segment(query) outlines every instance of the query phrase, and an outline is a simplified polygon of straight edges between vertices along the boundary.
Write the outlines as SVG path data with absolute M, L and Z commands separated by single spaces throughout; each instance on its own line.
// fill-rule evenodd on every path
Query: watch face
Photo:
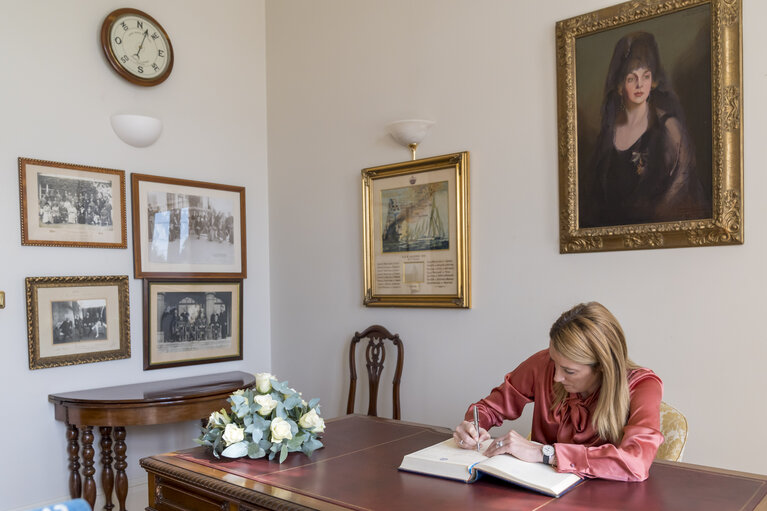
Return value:
M 549 445 L 544 445 L 542 448 L 542 453 L 546 456 L 552 456 L 555 454 L 555 450 L 553 446 Z
M 172 48 L 169 38 L 161 26 L 150 16 L 134 9 L 119 9 L 108 16 L 102 29 L 102 44 L 110 62 L 121 75 L 133 82 L 143 85 L 154 85 L 164 80 L 170 72 L 173 61 Z

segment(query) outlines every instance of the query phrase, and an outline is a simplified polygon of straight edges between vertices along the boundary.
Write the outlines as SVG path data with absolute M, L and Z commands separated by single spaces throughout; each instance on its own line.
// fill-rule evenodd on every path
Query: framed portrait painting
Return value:
M 30 277 L 26 279 L 29 365 L 30 369 L 37 369 L 130 358 L 129 303 L 128 276 L 85 276 L 80 277 Z
M 246 278 L 245 187 L 225 185 L 139 174 L 131 174 L 135 278 L 158 277 L 191 278 Z
M 558 22 L 557 29 L 560 243 L 560 253 L 743 244 L 741 0 L 650 0 L 642 2 L 628 2 Z
M 22 245 L 32 245 L 70 247 L 127 248 L 125 172 L 118 170 L 47 161 L 28 158 L 18 158 L 19 173 Z
M 242 359 L 242 280 L 192 281 L 145 279 L 144 284 L 144 370 Z
M 363 304 L 370 306 L 435 307 L 470 308 L 469 205 L 469 152 L 461 152 L 447 155 L 364 169 L 362 173 L 363 203 L 364 290 Z

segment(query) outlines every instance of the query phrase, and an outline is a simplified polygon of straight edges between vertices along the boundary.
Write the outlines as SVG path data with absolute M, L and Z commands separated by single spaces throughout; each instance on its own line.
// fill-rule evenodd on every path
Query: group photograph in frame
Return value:
M 741 0 L 651 0 L 643 3 L 627 2 L 558 22 L 556 27 L 557 51 L 560 253 L 743 244 Z
M 145 370 L 242 359 L 242 280 L 198 281 L 145 279 L 143 292 L 144 308 L 144 366 Z
M 29 369 L 38 369 L 130 358 L 129 293 L 127 276 L 72 276 L 68 277 L 26 277 Z
M 20 157 L 18 161 L 19 175 L 22 245 L 31 245 L 67 247 L 127 248 L 125 172 L 121 170 L 47 161 Z
M 469 182 L 469 152 L 460 152 L 446 155 L 362 169 L 364 289 L 363 304 L 369 306 L 430 307 L 471 308 L 470 279 Z
M 140 174 L 131 174 L 135 278 L 160 277 L 187 278 L 246 278 L 245 187 L 217 184 Z

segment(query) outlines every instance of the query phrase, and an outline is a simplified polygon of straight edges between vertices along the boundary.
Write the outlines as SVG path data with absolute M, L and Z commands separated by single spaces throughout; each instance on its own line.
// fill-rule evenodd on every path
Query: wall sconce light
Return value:
M 423 140 L 430 129 L 436 121 L 411 119 L 392 122 L 386 126 L 391 136 L 399 143 L 407 147 L 411 150 L 412 160 L 416 160 L 416 150 L 419 143 Z
M 125 143 L 135 147 L 146 147 L 153 144 L 159 137 L 162 130 L 162 121 L 157 118 L 147 116 L 131 114 L 116 114 L 111 117 L 111 125 L 116 135 Z

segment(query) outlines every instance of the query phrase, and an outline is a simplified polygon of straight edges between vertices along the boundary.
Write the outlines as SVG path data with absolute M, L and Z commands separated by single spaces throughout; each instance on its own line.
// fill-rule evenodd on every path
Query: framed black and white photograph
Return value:
M 118 170 L 24 158 L 18 158 L 19 169 L 22 245 L 107 248 L 127 248 L 127 239 L 125 192 L 125 172 Z
M 241 187 L 137 174 L 132 174 L 132 201 L 134 234 L 134 269 L 136 278 L 155 277 L 194 278 L 246 278 L 245 189 Z
M 144 370 L 242 359 L 242 280 L 208 281 L 176 281 L 144 279 Z
M 130 354 L 128 276 L 88 276 L 84 277 L 30 277 L 26 279 L 29 363 L 30 369 L 36 369 L 128 358 Z

